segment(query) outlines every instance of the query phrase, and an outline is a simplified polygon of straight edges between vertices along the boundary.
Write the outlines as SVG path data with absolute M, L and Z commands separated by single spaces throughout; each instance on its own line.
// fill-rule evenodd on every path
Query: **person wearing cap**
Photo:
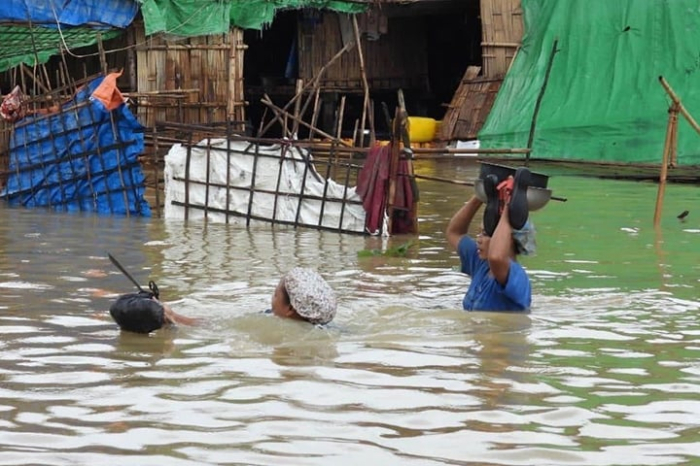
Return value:
M 463 299 L 463 309 L 468 310 L 497 311 L 528 311 L 531 304 L 531 287 L 529 277 L 523 268 L 517 261 L 517 256 L 531 254 L 535 251 L 534 227 L 529 218 L 526 193 L 529 182 L 529 171 L 525 167 L 516 169 L 515 176 L 501 182 L 493 175 L 487 175 L 483 181 L 487 197 L 487 201 L 481 228 L 475 240 L 467 234 L 474 216 L 484 203 L 475 195 L 461 208 L 455 213 L 449 222 L 446 231 L 447 242 L 458 252 L 461 262 L 461 271 L 471 277 L 471 283 Z
M 271 307 L 272 313 L 280 317 L 306 321 L 316 325 L 324 325 L 332 321 L 336 313 L 337 307 L 337 302 L 334 291 L 318 272 L 308 268 L 295 267 L 285 274 L 280 280 L 272 296 Z

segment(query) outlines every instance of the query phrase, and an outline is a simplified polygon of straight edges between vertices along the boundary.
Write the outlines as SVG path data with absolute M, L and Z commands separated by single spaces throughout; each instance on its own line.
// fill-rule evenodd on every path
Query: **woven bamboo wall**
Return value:
M 419 89 L 427 88 L 428 71 L 425 26 L 419 17 L 411 18 L 389 18 L 388 32 L 375 41 L 362 39 L 365 67 L 369 85 L 373 90 L 386 89 L 394 89 L 399 87 Z M 324 13 L 322 20 L 312 31 L 299 26 L 299 76 L 306 81 L 312 79 L 316 74 L 343 46 L 338 15 L 334 13 Z M 328 68 L 321 82 L 322 88 L 343 90 L 362 89 L 360 65 L 357 50 L 353 49 L 341 57 L 335 64 Z
M 194 124 L 206 124 L 233 120 L 244 121 L 243 74 L 243 54 L 245 49 L 242 30 L 233 28 L 229 34 L 204 36 L 175 40 L 158 36 L 146 38 L 143 27 L 137 27 L 135 31 L 138 95 L 138 119 L 149 128 L 157 121 L 171 121 Z
M 445 141 L 458 140 L 469 140 L 477 138 L 479 131 L 487 118 L 502 82 L 502 78 L 493 78 L 479 77 L 480 67 L 468 67 L 457 91 L 445 114 L 438 139 Z
M 512 60 L 521 42 L 523 34 L 522 7 L 519 0 L 481 0 L 482 35 L 483 39 L 482 43 L 483 73 L 484 77 L 501 77 L 505 75 Z

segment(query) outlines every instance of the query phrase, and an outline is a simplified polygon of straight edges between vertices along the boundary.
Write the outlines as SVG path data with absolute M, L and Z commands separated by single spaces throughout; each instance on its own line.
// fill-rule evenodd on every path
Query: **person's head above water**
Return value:
M 196 325 L 199 320 L 181 315 L 172 310 L 168 304 L 159 302 L 152 293 L 143 291 L 138 293 L 130 293 L 122 295 L 111 305 L 109 311 L 112 317 L 122 330 L 138 333 L 147 334 L 164 326 L 173 324 Z
M 273 294 L 272 301 L 272 310 L 275 315 L 282 317 L 304 320 L 314 324 L 327 324 L 335 317 L 337 306 L 337 301 L 334 292 L 328 283 L 315 271 L 311 269 L 296 267 L 283 276 Z

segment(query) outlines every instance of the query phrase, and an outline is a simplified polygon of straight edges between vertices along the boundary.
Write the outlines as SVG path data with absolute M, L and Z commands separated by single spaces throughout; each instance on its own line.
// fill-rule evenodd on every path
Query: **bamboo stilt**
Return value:
M 301 108 L 301 100 L 297 99 L 294 106 L 294 117 L 301 118 L 300 112 Z M 302 92 L 303 86 L 303 80 L 299 79 L 296 80 L 295 95 L 297 95 Z M 295 139 L 297 138 L 299 127 L 299 123 L 295 120 L 293 125 L 292 134 Z
M 398 107 L 395 112 L 390 145 L 389 180 L 386 196 L 387 201 L 386 206 L 386 213 L 388 218 L 386 235 L 393 235 L 393 220 L 395 203 L 398 166 L 400 154 L 399 142 L 401 129 L 401 112 Z
M 97 43 L 98 47 L 99 57 L 102 73 L 106 76 L 108 73 L 108 68 L 105 51 L 102 39 L 102 35 L 98 31 L 97 36 Z
M 660 220 L 667 179 L 668 167 L 671 159 L 671 155 L 675 152 L 675 148 L 677 143 L 677 128 L 679 108 L 679 104 L 674 102 L 669 110 L 669 117 L 664 148 L 663 152 L 661 168 L 654 217 L 654 226 L 657 227 L 660 225 Z
M 320 96 L 320 87 L 316 87 L 315 93 L 314 104 L 311 123 L 312 128 L 316 128 L 318 118 L 318 114 L 320 110 L 319 100 Z M 311 129 L 309 135 L 309 140 L 313 140 L 315 135 L 314 133 L 314 129 Z
M 353 144 L 357 146 L 358 138 L 357 140 L 358 131 L 359 121 L 357 118 L 355 121 L 353 132 Z
M 360 125 L 360 135 L 359 146 L 364 148 L 364 134 L 367 115 L 369 108 L 369 87 L 368 85 L 362 48 L 361 39 L 356 15 L 353 15 L 352 21 L 353 23 L 353 29 L 355 40 L 357 47 L 360 70 L 363 86 L 364 95 L 363 96 L 363 106 Z
M 338 110 L 337 126 L 336 133 L 336 138 L 341 141 L 342 135 L 342 129 L 344 116 L 346 97 L 344 94 L 341 98 L 340 106 Z M 336 179 L 337 174 L 336 172 L 339 161 L 339 157 L 340 153 L 336 147 L 334 158 L 332 178 Z M 352 157 L 352 155 L 349 156 Z

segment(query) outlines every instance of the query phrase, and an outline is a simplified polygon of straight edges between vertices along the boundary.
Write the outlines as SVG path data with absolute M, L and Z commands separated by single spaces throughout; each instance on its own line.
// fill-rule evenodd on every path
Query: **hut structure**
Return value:
M 164 158 L 174 143 L 194 144 L 205 138 L 284 138 L 311 142 L 313 154 L 332 158 L 357 173 L 356 158 L 364 159 L 374 141 L 381 139 L 395 142 L 397 146 L 416 145 L 404 124 L 408 115 L 441 120 L 447 108 L 459 122 L 469 112 L 457 112 L 449 102 L 458 86 L 465 86 L 481 91 L 475 83 L 464 81 L 465 69 L 482 69 L 478 77 L 493 76 L 500 81 L 513 55 L 519 12 L 516 0 L 293 0 L 203 1 L 189 6 L 179 2 L 143 2 L 139 0 L 77 0 L 70 2 L 25 0 L 19 9 L 0 5 L 0 35 L 7 46 L 0 53 L 0 91 L 5 96 L 18 85 L 24 90 L 23 103 L 32 113 L 59 107 L 74 98 L 81 86 L 118 71 L 116 83 L 129 108 L 140 124 L 145 146 L 139 159 L 144 171 L 147 193 L 154 215 L 162 215 Z M 0 121 L 0 170 L 7 176 L 13 123 Z M 108 19 L 115 10 L 124 13 L 119 23 Z M 347 178 L 338 165 L 330 172 L 339 179 Z M 411 152 L 391 151 L 404 162 Z M 88 17 L 76 14 L 89 11 Z

